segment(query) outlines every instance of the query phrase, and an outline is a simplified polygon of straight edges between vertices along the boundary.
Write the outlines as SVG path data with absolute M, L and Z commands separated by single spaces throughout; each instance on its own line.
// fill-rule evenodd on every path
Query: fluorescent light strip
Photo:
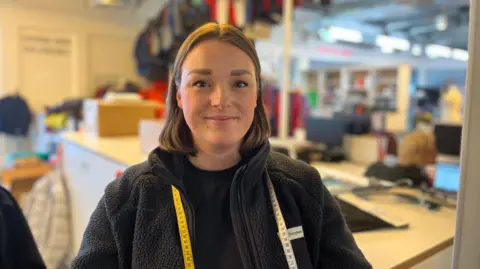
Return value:
M 350 29 L 334 26 L 330 26 L 328 29 L 328 33 L 329 37 L 333 40 L 338 40 L 342 41 L 355 43 L 359 43 L 363 42 L 363 37 L 361 32 L 356 30 Z
M 453 49 L 452 54 L 452 59 L 457 60 L 464 61 L 468 61 L 469 57 L 468 51 L 459 49 Z
M 389 51 L 389 50 L 394 49 L 402 51 L 409 51 L 410 49 L 410 43 L 408 40 L 384 35 L 378 35 L 376 39 L 376 45 L 380 47 L 384 48 Z
M 452 56 L 452 50 L 450 47 L 439 45 L 433 44 L 429 44 L 431 45 L 427 45 L 425 49 L 425 52 L 428 57 L 435 58 L 451 58 Z

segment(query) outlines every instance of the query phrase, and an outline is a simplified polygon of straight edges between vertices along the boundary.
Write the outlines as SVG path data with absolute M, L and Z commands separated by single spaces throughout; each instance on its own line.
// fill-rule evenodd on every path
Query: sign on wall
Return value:
M 74 76 L 74 41 L 73 34 L 49 29 L 21 28 L 18 33 L 19 51 L 18 50 L 19 64 L 19 90 L 26 98 L 32 108 L 36 111 L 43 111 L 46 106 L 54 105 L 66 98 L 70 98 L 75 96 Z

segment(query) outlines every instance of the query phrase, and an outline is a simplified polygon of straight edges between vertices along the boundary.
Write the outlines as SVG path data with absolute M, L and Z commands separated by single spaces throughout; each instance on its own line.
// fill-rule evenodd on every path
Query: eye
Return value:
M 243 81 L 235 81 L 234 86 L 238 88 L 244 88 L 248 86 L 248 83 L 247 83 Z
M 202 80 L 197 80 L 199 81 L 195 81 L 193 84 L 192 82 L 192 86 L 200 88 L 203 88 L 208 87 L 208 83 Z

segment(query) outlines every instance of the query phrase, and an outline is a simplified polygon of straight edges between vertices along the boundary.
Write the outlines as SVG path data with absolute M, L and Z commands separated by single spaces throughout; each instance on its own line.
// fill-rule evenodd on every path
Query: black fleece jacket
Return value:
M 270 151 L 270 146 L 267 144 L 243 158 L 247 163 L 239 168 L 232 182 L 230 205 L 232 222 L 244 269 L 279 269 L 288 268 L 280 240 L 268 193 L 267 178 L 272 181 L 288 229 L 302 225 L 305 236 L 291 241 L 299 269 L 362 269 L 372 268 L 357 246 L 351 233 L 348 229 L 337 204 L 322 183 L 318 171 L 307 164 Z M 149 156 L 148 161 L 127 169 L 123 175 L 109 185 L 92 216 L 84 235 L 80 251 L 72 264 L 72 269 L 109 268 L 142 268 L 184 268 L 182 253 L 171 190 L 172 183 L 181 191 L 192 240 L 195 241 L 195 225 L 209 225 L 205 223 L 196 223 L 194 213 L 182 183 L 184 156 L 156 149 Z

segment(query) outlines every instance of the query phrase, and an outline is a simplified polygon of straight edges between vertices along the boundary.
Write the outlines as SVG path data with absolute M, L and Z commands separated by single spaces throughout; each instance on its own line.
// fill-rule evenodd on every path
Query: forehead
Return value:
M 245 69 L 254 74 L 255 68 L 254 63 L 246 53 L 239 48 L 235 46 L 225 42 L 214 40 L 208 40 L 200 43 L 191 50 L 186 57 L 182 67 L 183 71 L 194 69 L 211 69 L 213 73 L 224 72 L 229 72 L 233 69 Z

